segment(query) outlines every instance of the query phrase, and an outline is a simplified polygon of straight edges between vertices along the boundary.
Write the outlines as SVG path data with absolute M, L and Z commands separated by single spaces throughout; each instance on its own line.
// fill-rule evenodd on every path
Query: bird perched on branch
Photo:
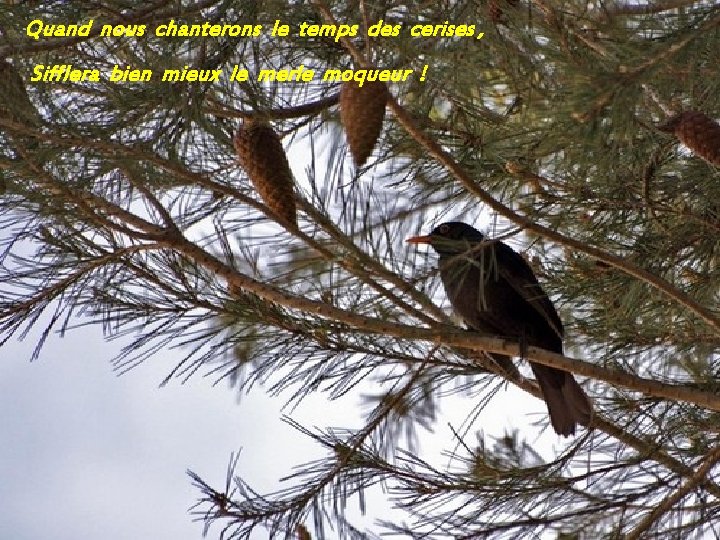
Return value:
M 528 263 L 517 253 L 504 243 L 486 239 L 482 233 L 467 224 L 459 222 L 448 222 L 437 226 L 428 236 L 417 236 L 407 239 L 412 244 L 430 244 L 439 255 L 439 270 L 444 289 L 454 309 L 472 330 L 515 340 L 559 354 L 563 353 L 563 325 L 553 305 L 541 287 Z M 529 362 L 538 382 L 548 409 L 552 426 L 558 434 L 568 436 L 575 433 L 576 424 L 589 425 L 593 410 L 590 401 L 571 373 L 540 364 Z M 500 360 L 509 360 L 501 355 L 492 355 Z

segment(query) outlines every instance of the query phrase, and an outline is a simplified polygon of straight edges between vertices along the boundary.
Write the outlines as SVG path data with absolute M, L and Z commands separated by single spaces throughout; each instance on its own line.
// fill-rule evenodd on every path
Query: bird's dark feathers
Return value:
M 469 225 L 459 222 L 447 222 L 436 227 L 428 237 L 416 237 L 415 242 L 430 243 L 440 257 L 439 264 L 440 275 L 447 295 L 454 309 L 472 330 L 513 339 L 557 353 L 562 354 L 563 325 L 552 303 L 543 290 L 528 263 L 507 245 L 499 241 L 486 239 L 482 233 Z M 558 434 L 567 435 L 574 433 L 576 424 L 589 425 L 592 413 L 592 407 L 586 395 L 570 373 L 540 364 L 530 363 L 549 409 L 552 426 Z
M 559 338 L 563 339 L 564 331 L 562 323 L 553 305 L 541 287 L 531 268 L 525 259 L 505 244 L 499 241 L 495 243 L 494 255 L 497 259 L 497 265 L 501 277 L 519 293 L 536 311 L 542 315 L 546 322 L 553 330 Z

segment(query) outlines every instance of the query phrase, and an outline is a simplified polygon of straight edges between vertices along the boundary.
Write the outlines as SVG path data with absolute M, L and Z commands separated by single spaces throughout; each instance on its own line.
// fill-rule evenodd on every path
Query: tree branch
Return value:
M 218 0 L 205 0 L 197 3 L 184 6 L 168 0 L 156 0 L 151 5 L 125 17 L 103 22 L 105 24 L 120 25 L 147 23 L 163 18 L 181 15 L 186 16 L 191 13 L 203 10 L 215 4 Z M 0 47 L 0 59 L 17 54 L 25 54 L 57 50 L 72 46 L 99 37 L 102 30 L 99 24 L 93 28 L 87 37 L 78 37 L 56 38 L 51 40 L 34 42 L 28 41 L 20 45 L 10 43 Z M 160 13 L 155 12 L 169 5 L 173 6 L 171 10 Z
M 240 118 L 246 120 L 256 118 L 268 118 L 274 120 L 279 120 L 299 118 L 318 114 L 331 107 L 336 105 L 339 100 L 339 92 L 333 95 L 319 99 L 313 102 L 291 107 L 258 111 L 254 110 L 242 110 L 231 107 L 225 104 L 221 105 L 214 104 L 204 107 L 205 112 L 224 118 Z
M 629 533 L 624 538 L 624 540 L 637 540 L 664 514 L 671 510 L 673 506 L 681 500 L 691 491 L 703 483 L 711 469 L 720 461 L 720 447 L 716 447 L 709 452 L 705 457 L 695 473 L 676 491 L 666 497 Z
M 698 3 L 698 0 L 663 0 L 665 1 L 649 2 L 641 4 L 625 3 L 619 3 L 603 4 L 597 11 L 608 17 L 619 15 L 643 15 L 660 13 L 664 11 L 686 7 Z
M 713 410 L 720 411 L 720 396 L 679 385 L 671 385 L 640 377 L 633 374 L 605 368 L 579 360 L 570 358 L 535 347 L 527 347 L 527 351 L 516 342 L 500 338 L 480 337 L 475 334 L 446 327 L 432 328 L 421 328 L 391 322 L 350 312 L 325 303 L 289 294 L 271 285 L 258 281 L 235 270 L 195 244 L 183 237 L 167 239 L 167 246 L 176 249 L 217 275 L 227 280 L 229 285 L 255 294 L 268 301 L 347 324 L 356 332 L 370 334 L 383 334 L 404 339 L 417 339 L 439 344 L 520 357 L 524 355 L 528 359 L 538 363 L 600 380 L 649 395 L 688 402 Z
M 691 310 L 714 329 L 720 331 L 720 318 L 710 311 L 663 279 L 643 269 L 628 262 L 624 259 L 566 236 L 536 223 L 517 213 L 496 199 L 487 191 L 481 188 L 467 173 L 454 158 L 420 128 L 411 116 L 392 94 L 388 94 L 388 104 L 398 122 L 417 143 L 426 150 L 428 154 L 449 171 L 453 177 L 471 193 L 497 213 L 520 226 L 558 243 L 578 250 L 605 262 L 647 283 L 672 299 Z M 364 67 L 370 67 L 358 50 L 351 41 L 343 38 L 343 45 L 349 50 L 356 62 Z M 335 24 L 335 19 L 330 11 L 321 0 L 316 0 L 312 2 L 329 22 Z

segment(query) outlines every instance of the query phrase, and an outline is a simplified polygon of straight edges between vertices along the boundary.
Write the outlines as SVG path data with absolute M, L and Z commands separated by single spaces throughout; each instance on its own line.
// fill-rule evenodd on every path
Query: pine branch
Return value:
M 720 447 L 716 447 L 707 454 L 702 461 L 694 474 L 677 490 L 663 499 L 652 511 L 648 513 L 638 525 L 624 537 L 627 540 L 637 540 L 644 536 L 644 535 L 662 515 L 670 511 L 674 505 L 681 501 L 688 494 L 706 481 L 706 477 L 711 470 L 720 460 Z
M 359 333 L 380 334 L 409 339 L 419 339 L 446 345 L 519 357 L 525 352 L 519 344 L 504 339 L 481 337 L 463 332 L 419 328 L 390 322 L 377 318 L 360 315 L 330 305 L 326 303 L 292 295 L 236 271 L 206 251 L 184 238 L 167 239 L 167 247 L 172 247 L 227 281 L 230 286 L 255 294 L 268 301 L 290 308 L 313 314 L 350 325 Z M 671 385 L 636 376 L 632 374 L 609 369 L 533 347 L 528 347 L 526 357 L 535 362 L 600 380 L 643 393 L 669 399 L 685 401 L 714 410 L 720 411 L 720 397 L 710 393 L 697 390 L 681 385 Z
M 68 289 L 89 275 L 105 266 L 120 261 L 126 256 L 133 253 L 159 249 L 163 247 L 159 244 L 143 244 L 145 245 L 127 247 L 87 261 L 82 261 L 72 273 L 48 285 L 23 301 L 6 306 L 0 315 L 0 319 L 4 328 L 9 330 L 11 326 L 16 326 L 20 324 L 34 312 L 34 318 L 38 317 L 41 311 L 51 303 L 53 299 L 64 296 Z M 6 341 L 13 335 L 11 330 L 2 342 Z
M 466 189 L 498 214 L 529 231 L 536 233 L 559 244 L 576 249 L 623 271 L 645 282 L 695 313 L 714 329 L 720 331 L 720 318 L 666 281 L 635 265 L 630 264 L 624 259 L 568 237 L 539 224 L 533 222 L 503 204 L 482 188 L 471 178 L 458 162 L 435 141 L 421 130 L 411 116 L 391 94 L 388 99 L 388 106 L 400 124 L 414 140 L 451 173 L 454 178 L 463 185 Z M 370 67 L 350 40 L 344 38 L 343 44 L 352 55 L 356 62 L 365 68 Z M 336 24 L 335 18 L 321 0 L 313 0 L 316 7 L 330 23 Z M 713 19 L 712 24 L 720 23 L 720 17 Z
M 149 5 L 135 12 L 104 23 L 114 25 L 120 25 L 150 23 L 182 14 L 186 15 L 199 12 L 216 4 L 219 0 L 204 0 L 191 5 L 181 6 L 170 0 L 156 0 Z M 21 45 L 10 42 L 0 47 L 0 59 L 14 55 L 54 51 L 70 48 L 99 37 L 103 29 L 99 24 L 94 26 L 86 37 L 81 36 L 57 38 L 45 41 L 27 42 Z M 169 6 L 169 10 L 159 11 Z
M 698 0 L 663 0 L 659 1 L 642 3 L 624 3 L 618 2 L 604 3 L 596 10 L 606 17 L 621 16 L 648 15 L 685 7 L 689 7 L 695 4 L 699 4 Z
M 224 104 L 220 104 L 213 100 L 212 105 L 206 106 L 205 111 L 216 116 L 224 118 L 240 118 L 246 120 L 257 118 L 262 118 L 274 120 L 281 120 L 310 117 L 321 113 L 329 108 L 337 105 L 339 98 L 339 92 L 333 95 L 300 105 L 275 109 L 258 111 L 256 110 L 244 110 L 236 109 Z
M 668 61 L 670 57 L 680 52 L 695 40 L 704 39 L 705 35 L 716 27 L 720 25 L 720 13 L 717 15 L 707 20 L 696 29 L 691 32 L 678 41 L 663 49 L 657 54 L 634 67 L 619 66 L 620 72 L 626 74 L 631 77 L 635 77 L 647 70 L 651 69 L 660 64 Z
M 102 323 L 108 337 L 133 336 L 114 362 L 124 371 L 168 348 L 182 349 L 170 376 L 184 380 L 201 370 L 242 390 L 258 386 L 292 404 L 319 392 L 333 400 L 377 383 L 404 391 L 369 391 L 375 408 L 359 430 L 299 430 L 327 450 L 326 458 L 305 464 L 289 475 L 290 488 L 262 495 L 239 479 L 216 491 L 194 478 L 204 497 L 205 523 L 220 522 L 224 538 L 247 538 L 255 526 L 266 526 L 271 536 L 294 535 L 293 521 L 312 519 L 320 529 L 333 521 L 341 538 L 358 536 L 342 512 L 351 496 L 363 502 L 371 485 L 391 492 L 393 505 L 410 517 L 383 527 L 416 538 L 523 538 L 552 535 L 685 537 L 715 527 L 720 515 L 720 489 L 713 466 L 718 439 L 718 267 L 716 234 L 720 229 L 716 171 L 660 134 L 655 126 L 670 110 L 691 108 L 713 118 L 719 108 L 712 61 L 718 56 L 718 10 L 709 3 L 666 1 L 598 6 L 542 0 L 491 3 L 503 18 L 494 26 L 477 18 L 477 6 L 463 3 L 374 4 L 324 3 L 281 5 L 283 23 L 360 23 L 356 38 L 338 40 L 292 34 L 285 39 L 193 40 L 138 41 L 131 51 L 118 40 L 92 37 L 75 42 L 58 37 L 34 43 L 13 32 L 0 48 L 12 68 L 63 62 L 103 69 L 118 63 L 158 68 L 166 61 L 213 67 L 282 68 L 303 62 L 313 68 L 432 65 L 431 77 L 391 85 L 394 97 L 370 166 L 348 170 L 345 146 L 335 120 L 336 88 L 318 80 L 301 85 L 283 83 L 145 84 L 21 84 L 0 125 L 0 227 L 7 231 L 0 254 L 3 339 L 48 318 L 38 349 L 51 331 Z M 433 259 L 402 247 L 401 238 L 445 217 L 484 225 L 490 209 L 492 235 L 520 247 L 561 313 L 567 335 L 565 356 L 458 329 L 441 308 Z M 592 378 L 585 383 L 598 402 L 590 431 L 523 455 L 537 441 L 512 433 L 485 449 L 486 433 L 469 442 L 507 381 L 537 398 L 541 389 L 509 362 L 504 370 L 487 352 L 519 357 Z M 298 230 L 283 230 L 276 215 L 255 194 L 232 157 L 230 120 L 271 115 L 290 149 L 307 142 L 311 163 L 297 182 Z M 101 16 L 124 24 L 177 15 L 184 20 L 245 17 L 264 24 L 277 18 L 278 2 L 243 4 L 217 0 L 188 6 L 164 2 L 124 11 L 129 3 L 60 9 L 78 20 Z M 417 427 L 434 427 L 433 405 L 448 396 L 464 397 L 469 407 L 444 466 L 431 466 L 412 435 Z M 484 40 L 409 37 L 409 22 L 474 22 Z M 404 26 L 396 38 L 365 39 L 367 26 L 379 19 Z M 43 113 L 41 123 L 22 114 L 28 106 Z M 49 13 L 50 8 L 25 6 L 18 13 Z
M 498 201 L 476 183 L 460 166 L 457 162 L 434 141 L 417 129 L 412 119 L 395 99 L 391 95 L 389 105 L 398 120 L 413 138 L 450 171 L 457 180 L 489 207 L 500 215 L 529 231 L 536 233 L 559 244 L 576 249 L 625 272 L 647 283 L 695 313 L 714 329 L 720 330 L 720 318 L 666 281 L 635 265 L 622 258 L 568 237 L 529 220 Z

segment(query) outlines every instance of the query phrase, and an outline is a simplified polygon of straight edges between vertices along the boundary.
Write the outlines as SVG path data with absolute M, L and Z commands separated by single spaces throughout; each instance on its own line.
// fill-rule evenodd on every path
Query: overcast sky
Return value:
M 11 342 L 3 348 L 0 364 L 0 502 L 0 529 L 3 539 L 30 540 L 49 538 L 56 540 L 166 538 L 201 539 L 202 524 L 193 522 L 187 511 L 198 497 L 185 472 L 189 467 L 214 486 L 222 486 L 230 453 L 243 448 L 237 472 L 259 490 L 278 488 L 277 480 L 289 472 L 291 465 L 320 455 L 318 448 L 280 421 L 283 400 L 266 398 L 261 390 L 237 402 L 237 394 L 222 383 L 213 388 L 211 379 L 196 376 L 183 386 L 177 380 L 162 388 L 157 387 L 174 364 L 174 355 L 159 356 L 118 378 L 109 361 L 120 344 L 104 342 L 93 329 L 83 329 L 63 339 L 51 339 L 39 361 L 29 362 L 32 344 Z M 482 428 L 498 434 L 531 418 L 527 412 L 545 412 L 541 401 L 502 391 L 480 418 Z M 353 418 L 362 409 L 357 395 L 329 408 L 320 397 L 312 399 L 291 415 L 309 427 L 357 425 Z M 427 454 L 439 456 L 440 450 L 452 446 L 448 423 L 458 428 L 472 404 L 467 400 L 455 399 L 444 402 L 434 435 L 425 434 L 422 445 Z M 553 434 L 544 434 L 545 447 L 558 440 Z M 218 529 L 212 530 L 208 538 L 218 538 Z
M 166 538 L 180 539 L 201 538 L 202 524 L 193 522 L 187 511 L 198 495 L 184 472 L 190 468 L 216 487 L 223 486 L 230 453 L 243 448 L 237 472 L 259 490 L 272 490 L 293 464 L 319 456 L 319 448 L 280 421 L 283 400 L 266 398 L 260 389 L 238 403 L 236 392 L 223 383 L 213 387 L 212 380 L 198 376 L 184 384 L 174 381 L 162 388 L 157 387 L 173 365 L 172 356 L 158 357 L 119 377 L 113 373 L 110 360 L 119 343 L 104 343 L 93 330 L 84 329 L 64 339 L 51 339 L 40 360 L 30 363 L 31 344 L 10 343 L 3 350 L 0 366 L 0 501 L 0 528 L 2 539 L 23 540 L 50 538 L 56 540 Z M 309 426 L 341 425 L 354 410 L 322 407 L 316 398 L 292 415 L 310 422 Z M 218 538 L 217 529 L 208 536 Z

